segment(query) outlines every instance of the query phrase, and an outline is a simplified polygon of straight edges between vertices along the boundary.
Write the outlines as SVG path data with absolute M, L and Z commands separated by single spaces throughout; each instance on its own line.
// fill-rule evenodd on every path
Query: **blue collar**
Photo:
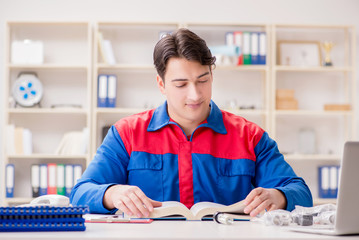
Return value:
M 212 129 L 214 131 L 221 134 L 227 134 L 226 128 L 225 128 L 221 111 L 215 103 L 211 100 L 210 106 L 211 108 L 209 116 L 206 122 L 197 127 L 197 128 L 202 127 L 208 127 Z M 152 117 L 148 127 L 146 131 L 156 131 L 167 125 L 172 123 L 169 116 L 167 112 L 167 101 L 164 102 L 164 103 L 157 108 L 155 110 Z

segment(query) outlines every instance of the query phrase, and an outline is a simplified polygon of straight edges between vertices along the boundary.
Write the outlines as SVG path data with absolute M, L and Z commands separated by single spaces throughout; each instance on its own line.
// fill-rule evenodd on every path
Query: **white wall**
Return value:
M 4 29 L 6 21 L 93 21 L 157 21 L 186 22 L 192 21 L 209 22 L 267 23 L 320 24 L 347 25 L 354 25 L 359 33 L 359 0 L 220 0 L 182 0 L 178 1 L 164 0 L 45 0 L 0 0 L 0 97 L 0 126 L 3 124 L 3 110 L 4 101 L 3 97 L 4 59 L 3 53 L 4 39 Z M 359 37 L 357 33 L 357 56 L 359 56 Z M 0 136 L 4 133 L 0 128 Z M 0 138 L 0 147 L 2 143 L 2 138 Z M 359 60 L 357 60 L 357 66 L 359 66 Z

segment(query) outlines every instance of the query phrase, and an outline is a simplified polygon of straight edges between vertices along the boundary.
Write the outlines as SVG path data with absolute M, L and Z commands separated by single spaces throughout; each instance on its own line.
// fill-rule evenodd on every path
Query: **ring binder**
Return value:
M 0 232 L 35 231 L 85 231 L 86 228 L 84 224 L 86 220 L 81 216 L 89 212 L 88 207 L 79 206 L 75 207 L 64 207 L 42 206 L 27 206 L 25 207 L 0 207 Z

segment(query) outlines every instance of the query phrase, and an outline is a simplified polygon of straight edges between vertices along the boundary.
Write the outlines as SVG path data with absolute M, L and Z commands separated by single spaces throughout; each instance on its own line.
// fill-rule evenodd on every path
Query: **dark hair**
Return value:
M 153 57 L 155 66 L 158 74 L 164 81 L 164 76 L 166 72 L 167 63 L 170 58 L 175 57 L 184 58 L 190 61 L 196 61 L 203 65 L 207 65 L 210 67 L 215 64 L 216 58 L 211 53 L 204 40 L 190 30 L 183 28 L 181 28 L 171 34 L 168 34 L 158 41 L 154 49 Z

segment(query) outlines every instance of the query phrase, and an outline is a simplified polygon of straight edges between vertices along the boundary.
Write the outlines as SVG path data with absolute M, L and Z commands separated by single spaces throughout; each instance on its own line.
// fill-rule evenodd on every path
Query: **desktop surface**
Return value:
M 144 239 L 149 240 L 154 239 L 158 240 L 165 239 L 207 239 L 263 239 L 343 239 L 343 236 L 337 237 L 304 233 L 291 232 L 284 227 L 266 226 L 260 223 L 246 221 L 236 222 L 232 225 L 226 225 L 218 224 L 212 221 L 154 221 L 151 223 L 86 223 L 87 230 L 83 232 L 0 232 L 0 239 L 62 239 L 71 240 L 94 239 L 127 239 L 131 240 L 140 239 Z M 345 236 L 345 239 L 359 239 L 359 235 L 354 236 Z

